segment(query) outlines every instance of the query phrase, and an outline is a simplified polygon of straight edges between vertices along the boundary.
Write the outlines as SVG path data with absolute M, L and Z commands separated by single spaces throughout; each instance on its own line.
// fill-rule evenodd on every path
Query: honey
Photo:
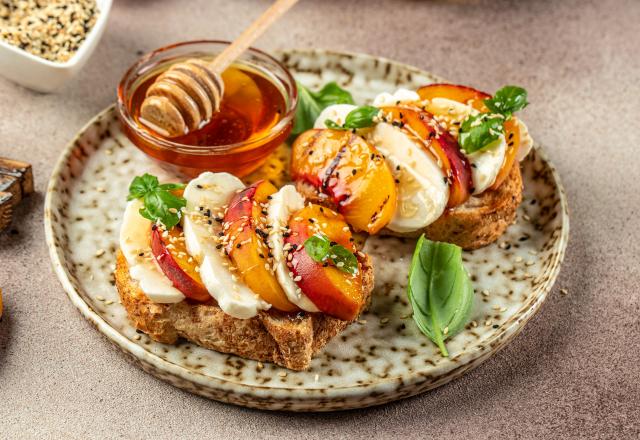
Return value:
M 247 175 L 262 165 L 273 151 L 287 139 L 292 127 L 294 109 L 291 104 L 291 90 L 287 90 L 269 71 L 247 63 L 234 64 L 223 73 L 224 92 L 219 111 L 214 114 L 211 120 L 198 129 L 176 138 L 165 138 L 143 124 L 139 119 L 140 108 L 148 89 L 159 75 L 173 63 L 182 59 L 174 59 L 153 65 L 129 80 L 126 90 L 119 89 L 119 96 L 126 109 L 126 116 L 120 115 L 123 130 L 129 139 L 142 151 L 165 167 L 186 177 L 193 177 L 204 171 L 229 172 L 241 177 Z
M 262 138 L 279 122 L 284 111 L 285 102 L 282 94 L 271 81 L 258 73 L 237 67 L 231 67 L 221 75 L 225 86 L 223 97 L 219 111 L 214 114 L 211 120 L 201 128 L 180 137 L 172 138 L 172 142 L 195 146 L 212 146 L 233 144 L 246 141 L 251 138 L 257 139 Z M 131 101 L 132 114 L 138 124 L 143 125 L 139 119 L 140 108 L 148 90 L 160 73 L 151 76 L 139 85 L 134 92 Z

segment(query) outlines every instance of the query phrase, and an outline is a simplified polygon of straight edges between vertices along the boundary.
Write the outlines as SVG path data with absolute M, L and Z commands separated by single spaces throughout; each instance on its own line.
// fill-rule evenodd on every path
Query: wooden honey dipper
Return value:
M 174 64 L 166 71 L 162 73 L 148 89 L 140 111 L 140 121 L 145 125 L 168 138 L 184 135 L 205 125 L 219 108 L 224 92 L 224 84 L 220 76 L 264 31 L 299 0 L 277 0 L 232 43 L 213 60 L 209 62 L 195 58 Z

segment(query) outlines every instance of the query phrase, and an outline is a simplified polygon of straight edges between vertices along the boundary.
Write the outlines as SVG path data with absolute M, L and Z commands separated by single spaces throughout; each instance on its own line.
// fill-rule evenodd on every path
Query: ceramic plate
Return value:
M 371 310 L 345 332 L 333 340 L 313 362 L 309 372 L 296 372 L 204 349 L 186 341 L 174 346 L 157 343 L 137 332 L 129 323 L 124 309 L 119 303 L 113 277 L 119 223 L 125 206 L 127 189 L 132 177 L 146 171 L 161 174 L 120 132 L 114 109 L 110 107 L 95 117 L 64 150 L 52 176 L 47 194 L 45 217 L 46 236 L 55 270 L 72 302 L 95 327 L 146 371 L 176 386 L 209 398 L 245 406 L 271 410 L 322 411 L 371 406 L 414 395 L 441 385 L 463 374 L 488 358 L 513 338 L 540 307 L 558 274 L 568 238 L 568 216 L 566 200 L 557 174 L 538 145 L 522 164 L 525 189 L 517 220 L 496 244 L 464 255 L 465 264 L 471 274 L 476 293 L 472 321 L 463 332 L 448 341 L 450 358 L 442 358 L 434 345 L 420 333 L 410 316 L 411 310 L 406 298 L 406 275 L 414 241 L 391 238 L 370 238 L 366 245 L 374 259 L 376 284 Z M 352 92 L 357 102 L 368 102 L 379 92 L 395 90 L 399 86 L 410 88 L 441 80 L 416 68 L 370 56 L 319 51 L 287 51 L 279 55 L 302 83 L 314 87 L 334 79 Z M 273 158 L 273 166 L 282 166 L 277 155 L 287 153 L 284 146 Z

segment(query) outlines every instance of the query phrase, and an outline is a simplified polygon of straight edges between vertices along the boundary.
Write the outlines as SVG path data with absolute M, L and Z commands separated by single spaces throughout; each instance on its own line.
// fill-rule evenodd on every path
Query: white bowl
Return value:
M 42 92 L 51 92 L 59 88 L 80 70 L 89 58 L 103 34 L 113 0 L 95 0 L 100 13 L 96 23 L 80 46 L 77 52 L 66 62 L 54 62 L 41 58 L 4 41 L 0 39 L 0 75 L 26 87 Z

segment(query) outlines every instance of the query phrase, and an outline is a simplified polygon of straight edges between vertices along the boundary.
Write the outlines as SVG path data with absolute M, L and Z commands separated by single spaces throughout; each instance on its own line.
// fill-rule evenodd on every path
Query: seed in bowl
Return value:
M 20 48 L 32 54 L 53 62 L 64 62 L 69 60 L 77 51 L 96 22 L 98 14 L 98 9 L 94 0 L 0 0 L 0 39 Z

